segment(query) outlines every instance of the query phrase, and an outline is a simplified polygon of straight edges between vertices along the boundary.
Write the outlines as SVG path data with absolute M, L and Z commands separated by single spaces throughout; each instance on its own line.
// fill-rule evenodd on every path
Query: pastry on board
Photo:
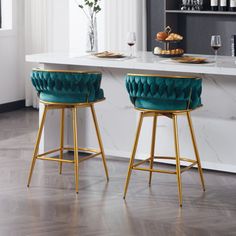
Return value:
M 162 49 L 159 47 L 155 47 L 154 50 L 154 54 L 161 54 Z
M 102 51 L 104 52 L 100 52 L 93 54 L 93 55 L 100 58 L 121 58 L 125 57 L 125 55 L 121 53 L 106 51 Z
M 180 35 L 175 33 L 171 33 L 166 39 L 165 37 L 165 40 L 170 41 L 178 41 L 183 39 L 183 36 Z
M 196 64 L 207 63 L 207 59 L 206 58 L 196 57 L 189 56 L 185 56 L 183 57 L 172 59 L 174 60 L 181 63 L 191 63 Z
M 154 50 L 154 54 L 161 55 L 179 55 L 184 53 L 184 50 L 180 48 L 168 50 L 165 50 L 158 47 L 155 47 Z
M 170 34 L 164 31 L 162 32 L 158 32 L 156 35 L 156 40 L 161 41 L 179 41 L 183 40 L 183 36 L 179 34 L 175 33 L 170 33 Z
M 158 32 L 156 35 L 156 39 L 160 41 L 164 41 L 168 36 L 168 33 L 166 32 Z

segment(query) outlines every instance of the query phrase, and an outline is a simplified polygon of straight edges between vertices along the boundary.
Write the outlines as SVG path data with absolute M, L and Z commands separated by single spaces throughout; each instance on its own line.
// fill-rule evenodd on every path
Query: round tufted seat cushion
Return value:
M 178 77 L 151 75 L 142 75 L 128 74 L 126 78 L 126 87 L 130 97 L 131 101 L 135 107 L 144 109 L 155 110 L 181 110 L 192 109 L 196 108 L 201 105 L 202 80 L 198 78 L 182 77 Z
M 102 74 L 98 72 L 69 71 L 53 71 L 47 70 L 33 69 L 31 76 L 31 80 L 33 85 L 37 91 L 41 100 L 46 102 L 65 103 L 77 103 L 94 102 L 98 100 L 104 99 L 104 95 L 103 91 L 100 87 L 102 76 Z

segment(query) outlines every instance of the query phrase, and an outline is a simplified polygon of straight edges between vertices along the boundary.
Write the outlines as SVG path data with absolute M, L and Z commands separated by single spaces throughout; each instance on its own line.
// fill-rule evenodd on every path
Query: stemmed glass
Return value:
M 187 0 L 182 0 L 181 9 L 182 10 L 187 10 Z
M 130 49 L 130 58 L 134 57 L 133 56 L 132 50 L 133 52 L 132 47 L 135 45 L 136 41 L 136 36 L 135 32 L 129 32 L 127 35 L 127 44 L 129 45 Z
M 187 0 L 187 10 L 191 10 L 191 0 Z
M 215 53 L 215 62 L 217 62 L 217 56 L 218 50 L 222 45 L 221 40 L 221 36 L 219 35 L 212 35 L 211 38 L 211 46 L 213 49 Z

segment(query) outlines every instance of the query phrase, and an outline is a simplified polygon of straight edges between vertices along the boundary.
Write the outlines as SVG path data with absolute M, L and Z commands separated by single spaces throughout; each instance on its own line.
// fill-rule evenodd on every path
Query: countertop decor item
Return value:
M 157 47 L 154 48 L 154 55 L 158 55 L 157 56 L 170 58 L 173 57 L 179 57 L 183 55 L 184 54 L 184 50 L 181 48 L 176 48 L 176 46 L 171 47 L 170 45 L 173 44 L 177 44 L 177 43 L 182 41 L 183 40 L 183 36 L 176 33 L 171 33 L 172 30 L 170 26 L 167 26 L 163 32 L 158 32 L 156 35 L 156 41 L 164 43 L 164 49 Z
M 221 37 L 220 35 L 212 35 L 211 38 L 211 46 L 214 51 L 215 55 L 215 61 L 217 64 L 217 57 L 219 48 L 222 46 L 222 42 Z
M 101 10 L 100 3 L 101 0 L 83 0 L 83 3 L 78 3 L 78 1 L 75 2 L 77 3 L 79 8 L 81 8 L 88 20 L 88 25 L 87 44 L 87 52 L 97 52 L 98 43 L 97 36 L 97 18 L 96 20 L 97 12 L 98 14 Z
M 185 56 L 182 57 L 172 58 L 172 60 L 182 63 L 186 63 L 199 64 L 207 63 L 210 62 L 206 60 L 208 59 L 201 57 Z
M 126 57 L 124 54 L 120 53 L 105 51 L 103 52 L 101 52 L 93 54 L 95 56 L 99 58 L 122 58 Z
M 130 49 L 130 56 L 128 57 L 132 58 L 133 56 L 133 46 L 135 45 L 136 41 L 136 36 L 135 32 L 129 32 L 127 35 L 127 44 L 129 45 Z

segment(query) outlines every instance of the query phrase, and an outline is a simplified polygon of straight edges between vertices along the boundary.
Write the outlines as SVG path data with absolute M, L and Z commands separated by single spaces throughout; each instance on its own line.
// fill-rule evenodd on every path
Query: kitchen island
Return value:
M 236 173 L 236 62 L 236 58 L 220 56 L 215 64 L 213 56 L 199 55 L 194 56 L 202 56 L 208 58 L 209 63 L 203 64 L 181 64 L 168 59 L 159 58 L 150 52 L 138 52 L 135 58 L 107 59 L 101 59 L 90 55 L 62 54 L 38 54 L 25 56 L 28 62 L 38 62 L 44 69 L 99 70 L 103 73 L 102 86 L 104 90 L 106 101 L 100 103 L 95 106 L 97 114 L 106 155 L 122 157 L 130 157 L 136 129 L 138 117 L 139 113 L 133 108 L 126 90 L 124 81 L 126 73 L 153 73 L 173 75 L 193 75 L 203 78 L 203 86 L 202 101 L 204 106 L 192 113 L 194 126 L 203 168 L 233 172 Z M 167 118 L 160 118 L 158 122 L 158 126 L 156 150 L 156 155 L 174 155 L 174 149 L 171 120 Z M 40 150 L 45 151 L 50 148 L 56 148 L 59 144 L 59 113 L 55 111 L 50 111 L 48 116 L 41 143 Z M 97 145 L 90 115 L 86 110 L 81 110 L 78 115 L 79 117 L 79 146 L 84 147 L 96 148 Z M 189 133 L 185 117 L 179 119 L 179 131 L 181 147 L 180 151 L 182 156 L 194 157 Z M 147 157 L 150 149 L 151 127 L 151 121 L 148 117 L 144 122 L 141 134 L 137 157 L 141 159 Z M 69 111 L 67 117 L 66 138 L 65 142 L 72 145 L 71 119 Z M 40 105 L 40 116 L 42 109 Z

